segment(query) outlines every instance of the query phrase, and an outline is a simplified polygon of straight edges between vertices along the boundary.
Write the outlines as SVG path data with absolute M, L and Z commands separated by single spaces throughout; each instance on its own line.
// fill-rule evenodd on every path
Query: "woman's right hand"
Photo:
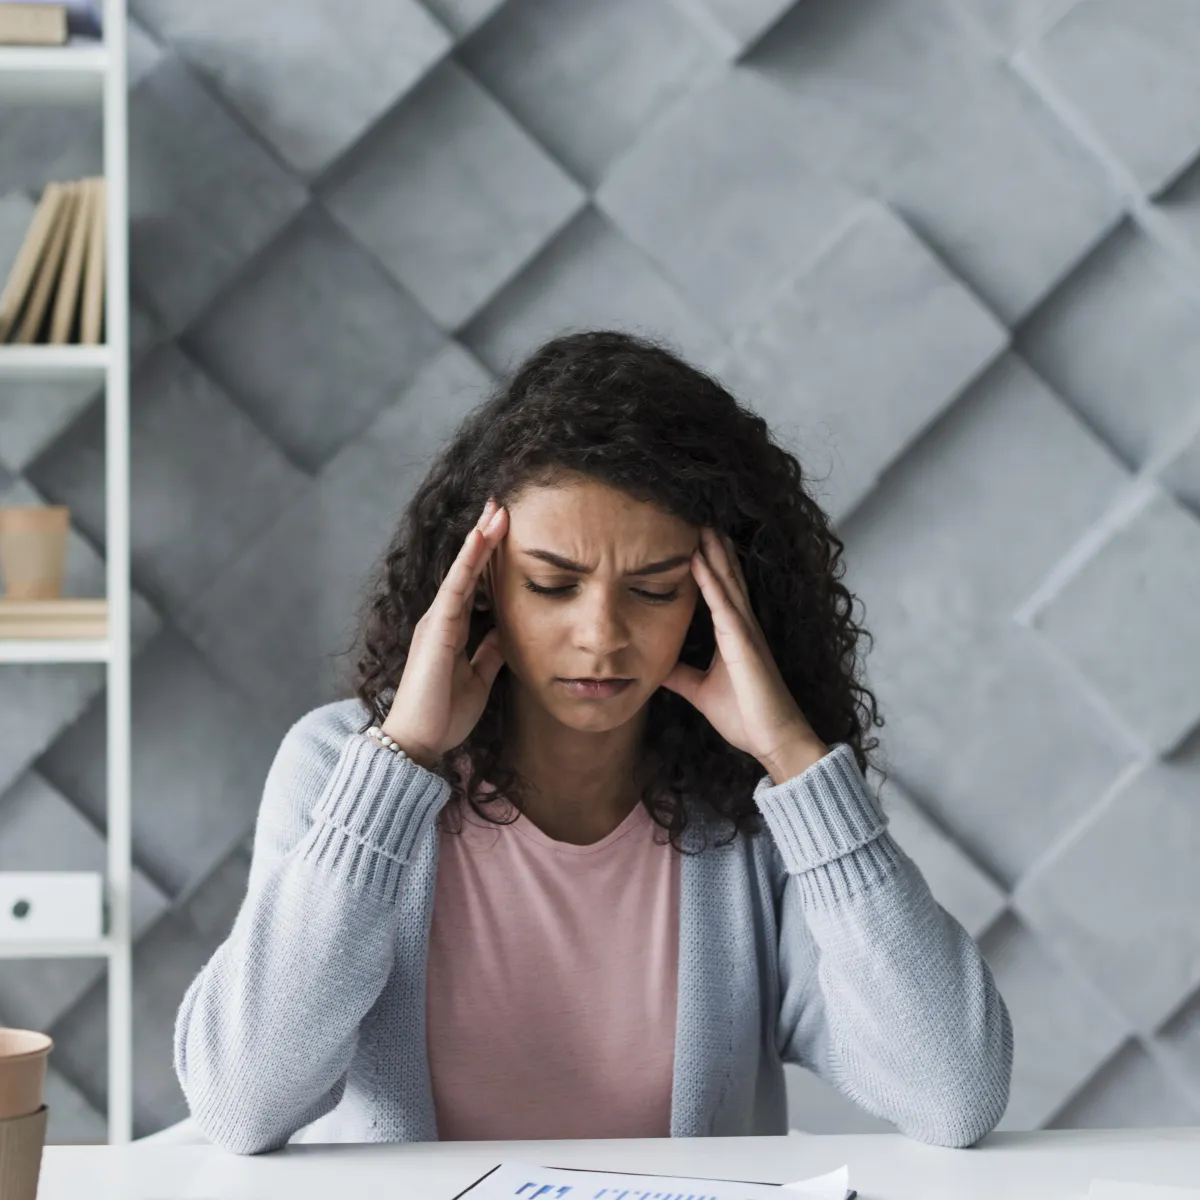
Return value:
M 382 728 L 414 761 L 431 770 L 445 752 L 463 743 L 482 715 L 493 683 L 504 663 L 497 627 L 488 632 L 469 661 L 465 653 L 477 582 L 494 549 L 507 532 L 508 512 L 490 498 L 479 520 L 467 536 L 427 612 L 417 621 L 401 681 Z

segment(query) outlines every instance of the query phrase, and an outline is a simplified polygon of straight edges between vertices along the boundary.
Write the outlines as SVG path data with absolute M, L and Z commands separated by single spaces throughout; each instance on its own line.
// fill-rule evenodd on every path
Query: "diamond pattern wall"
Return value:
M 285 728 L 305 710 L 337 695 L 360 588 L 433 449 L 496 376 L 552 332 L 602 323 L 662 335 L 723 378 L 801 452 L 847 546 L 850 578 L 877 641 L 866 666 L 886 715 L 884 796 L 898 837 L 992 964 L 1016 1021 L 1015 1081 L 1004 1128 L 1200 1123 L 1200 254 L 1200 18 L 1189 0 L 1135 6 L 1115 0 L 391 0 L 346 10 L 331 0 L 130 0 L 135 925 L 137 1132 L 148 1133 L 186 1114 L 171 1068 L 171 1025 L 184 988 L 228 930 L 245 888 L 251 827 L 267 767 Z M 99 862 L 105 821 L 103 672 L 97 667 L 0 667 L 0 866 L 78 867 Z M 5 383 L 0 408 L 0 497 L 72 505 L 68 592 L 99 595 L 104 581 L 103 397 L 72 386 Z M 103 1137 L 105 980 L 94 963 L 0 963 L 0 1020 L 46 1023 L 59 1043 L 51 1086 L 56 1141 Z M 12 251 L 43 182 L 100 168 L 100 126 L 85 113 L 11 108 L 0 112 L 0 261 Z M 808 1074 L 788 1071 L 792 1123 L 815 1131 L 883 1128 Z

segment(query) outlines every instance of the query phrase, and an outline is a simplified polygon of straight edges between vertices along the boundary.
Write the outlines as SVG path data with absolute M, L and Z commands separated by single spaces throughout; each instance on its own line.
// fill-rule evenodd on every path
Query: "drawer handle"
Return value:
M 31 907 L 30 903 L 24 899 L 18 899 L 12 908 L 12 915 L 18 919 L 22 919 L 26 917 L 30 911 Z

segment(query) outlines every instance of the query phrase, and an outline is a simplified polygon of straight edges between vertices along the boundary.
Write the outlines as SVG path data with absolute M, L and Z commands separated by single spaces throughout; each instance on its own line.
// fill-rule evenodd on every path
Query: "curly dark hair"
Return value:
M 751 602 L 786 684 L 815 733 L 824 743 L 847 742 L 863 772 L 879 739 L 863 740 L 869 725 L 883 726 L 872 691 L 858 678 L 858 637 L 871 637 L 853 617 L 855 598 L 842 582 L 844 545 L 807 489 L 799 460 L 773 441 L 765 419 L 739 403 L 717 380 L 684 361 L 664 344 L 622 332 L 599 330 L 566 334 L 541 345 L 465 419 L 438 455 L 404 511 L 360 612 L 354 691 L 370 712 L 361 729 L 385 719 L 403 673 L 415 625 L 428 608 L 489 495 L 508 505 L 525 486 L 554 484 L 569 472 L 585 474 L 696 525 L 711 525 L 731 536 L 743 568 Z M 687 802 L 700 803 L 731 827 L 728 840 L 762 831 L 751 792 L 764 771 L 753 757 L 729 745 L 694 707 L 674 692 L 659 687 L 649 701 L 642 755 L 643 803 L 677 850 L 688 821 Z M 453 786 L 447 812 L 464 799 L 484 819 L 496 820 L 494 803 L 503 797 L 519 813 L 526 781 L 500 760 L 510 727 L 510 673 L 502 667 L 480 721 L 462 744 L 443 755 L 435 769 Z M 681 661 L 705 669 L 715 648 L 710 610 L 700 597 L 681 651 Z M 472 612 L 466 653 L 470 656 L 494 622 L 489 610 Z

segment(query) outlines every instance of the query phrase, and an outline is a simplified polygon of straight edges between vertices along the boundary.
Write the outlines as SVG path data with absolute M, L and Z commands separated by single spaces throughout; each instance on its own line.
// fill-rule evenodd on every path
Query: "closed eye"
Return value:
M 561 596 L 572 590 L 575 585 L 566 585 L 552 588 L 542 587 L 528 579 L 523 585 L 529 590 L 539 595 L 552 596 Z M 657 593 L 635 588 L 630 590 L 637 595 L 651 602 L 665 602 L 677 599 L 680 590 L 674 589 L 667 593 Z

